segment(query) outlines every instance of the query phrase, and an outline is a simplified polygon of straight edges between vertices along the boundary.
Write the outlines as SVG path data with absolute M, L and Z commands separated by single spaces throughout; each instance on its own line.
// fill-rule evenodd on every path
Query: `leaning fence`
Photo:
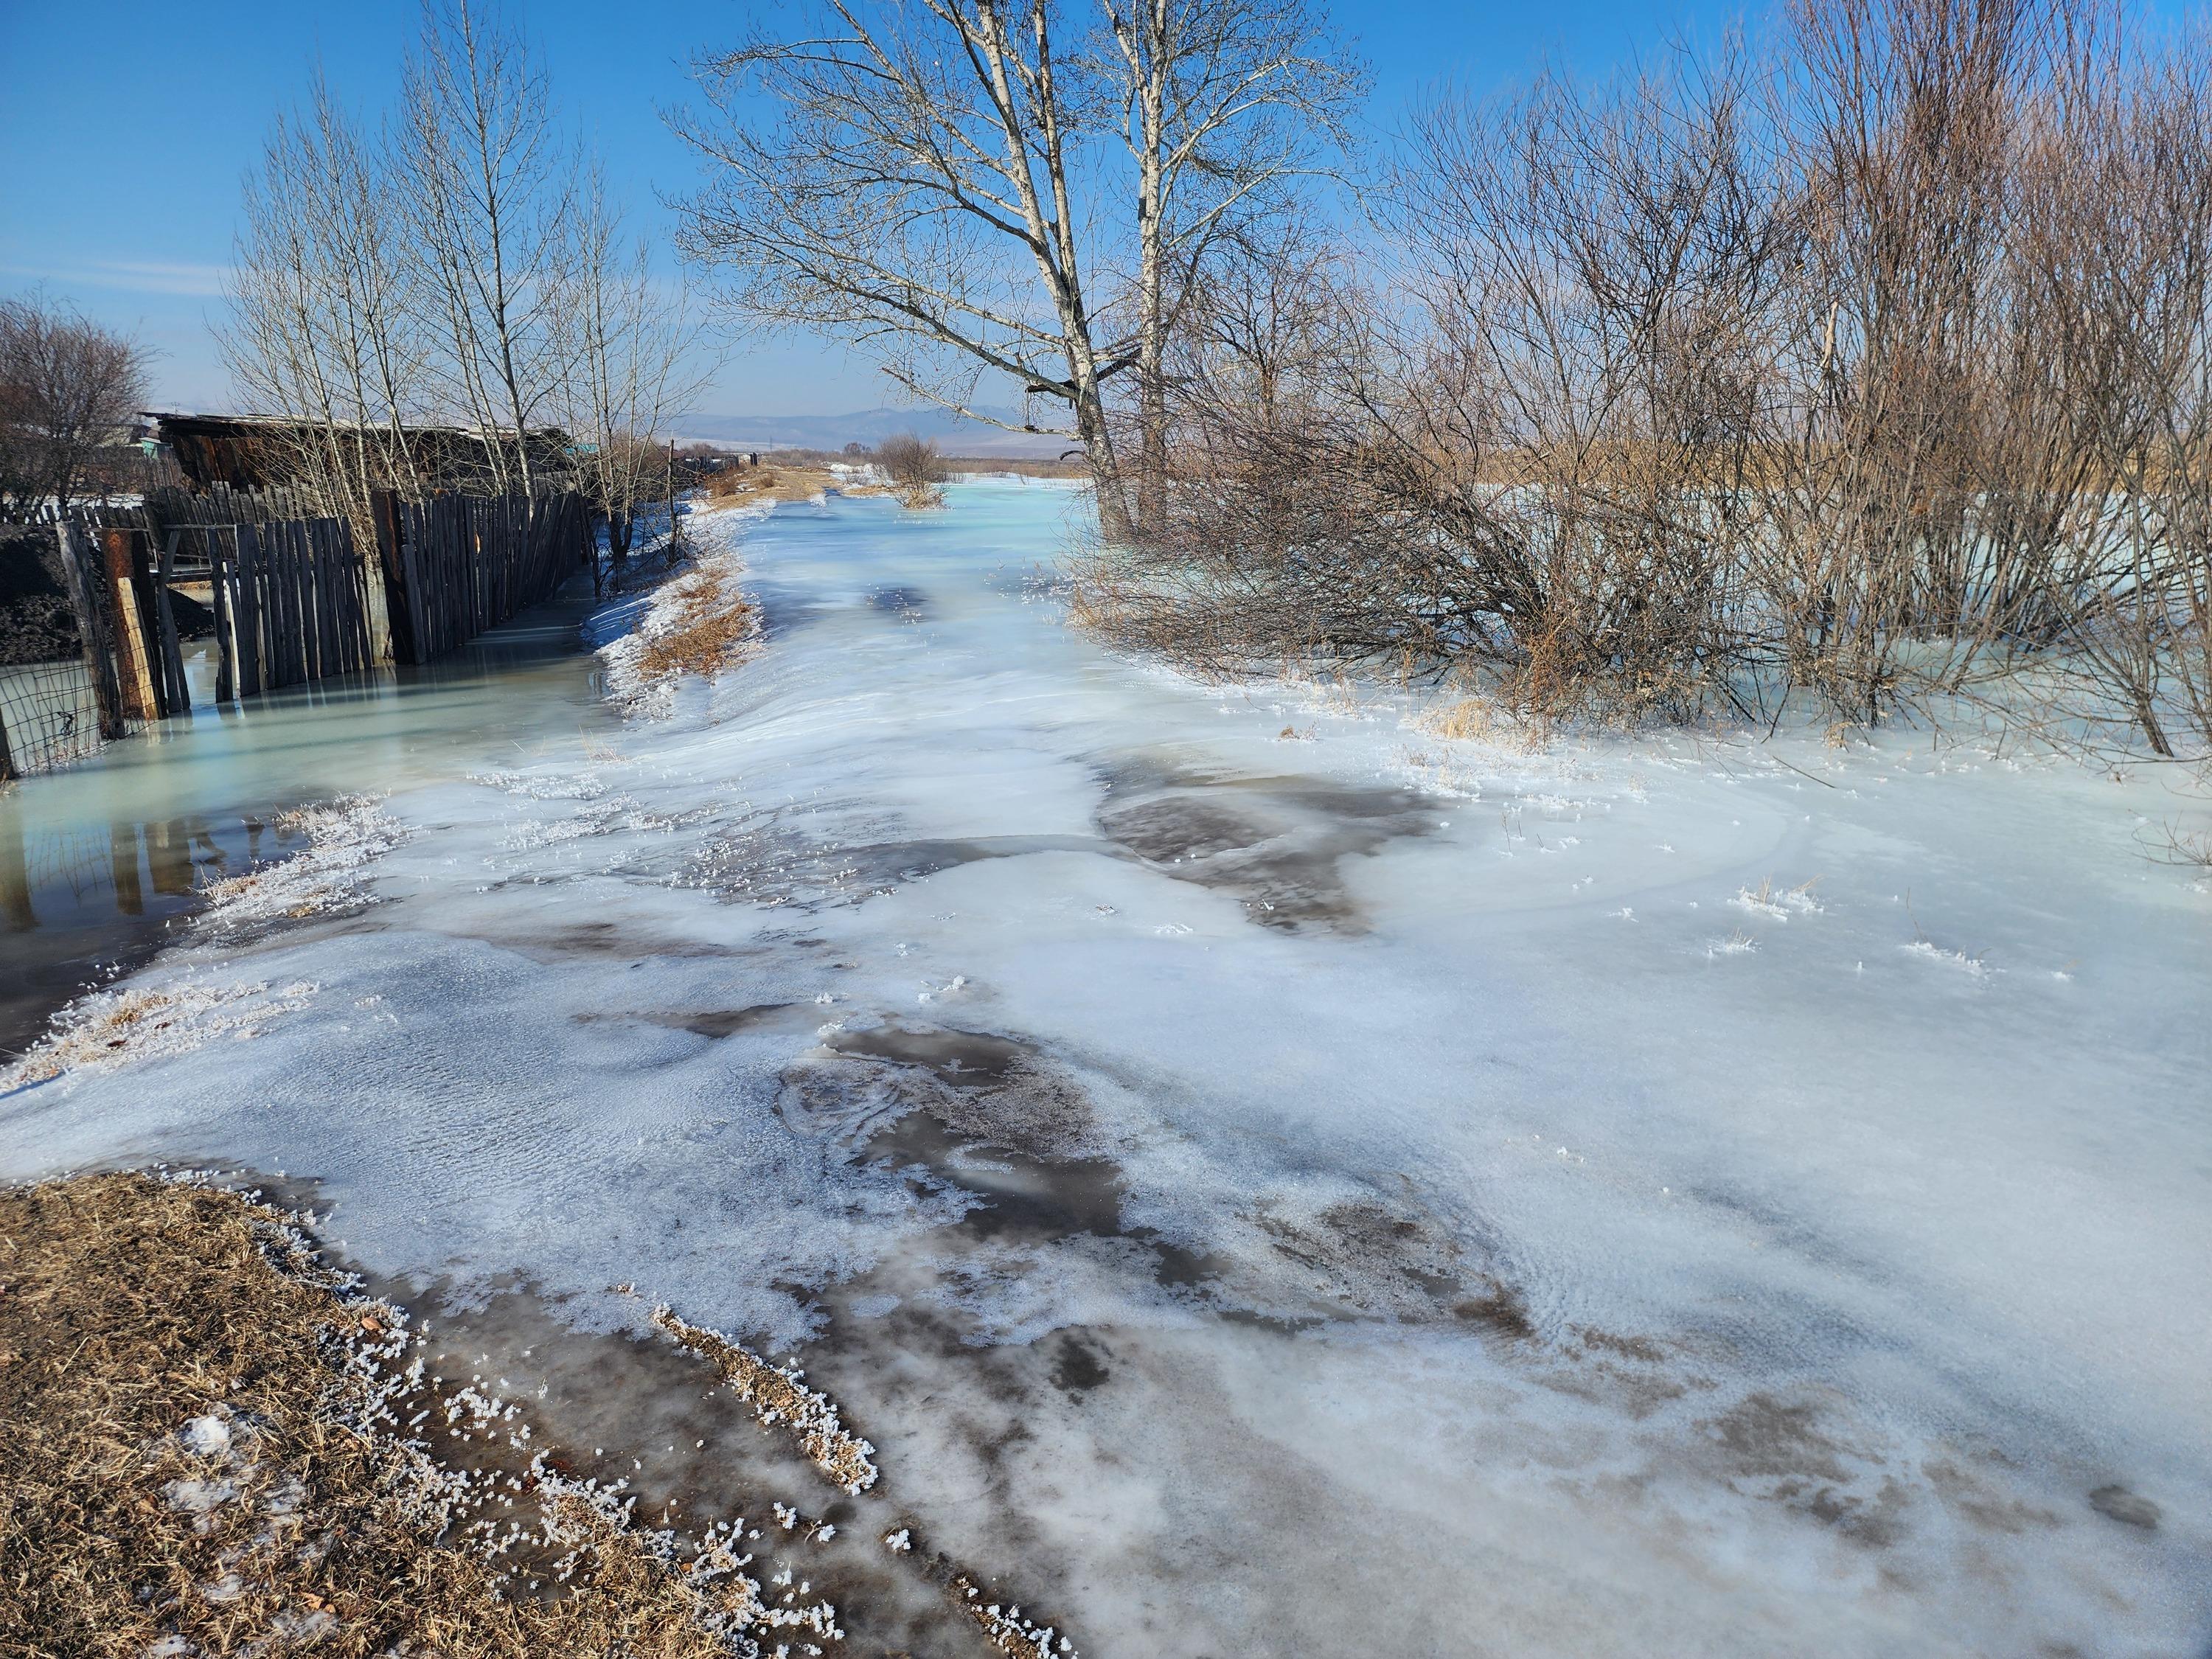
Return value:
M 154 492 L 139 504 L 44 510 L 0 527 L 0 777 L 55 769 L 155 720 L 189 714 L 193 700 L 182 646 L 186 640 L 211 640 L 217 702 L 398 664 L 428 663 L 547 597 L 587 563 L 594 526 L 585 499 L 569 491 L 487 497 L 447 495 L 416 502 L 376 497 L 374 540 L 286 491 Z

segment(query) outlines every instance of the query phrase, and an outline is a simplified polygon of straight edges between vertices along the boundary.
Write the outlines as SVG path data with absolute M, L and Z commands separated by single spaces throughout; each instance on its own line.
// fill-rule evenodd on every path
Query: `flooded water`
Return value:
M 937 1591 L 966 1569 L 1097 1659 L 1340 1654 L 2203 1655 L 2212 1642 L 2212 890 L 2142 853 L 2163 785 L 1896 735 L 1850 748 L 1718 732 L 1527 745 L 1438 736 L 1411 694 L 1335 685 L 1206 686 L 1102 653 L 1067 626 L 1051 564 L 1081 526 L 1081 498 L 1060 489 L 964 483 L 941 514 L 844 499 L 700 527 L 744 549 L 767 623 L 760 653 L 655 720 L 605 725 L 574 659 L 273 724 L 251 789 L 190 766 L 158 810 L 106 773 L 79 776 L 94 839 L 127 821 L 149 904 L 148 823 L 259 815 L 295 784 L 343 790 L 371 780 L 324 751 L 357 719 L 404 838 L 370 866 L 379 902 L 227 940 L 187 931 L 136 981 L 220 1000 L 234 981 L 282 987 L 283 1008 L 194 1042 L 185 1014 L 159 1057 L 28 1085 L 0 1099 L 0 1173 L 156 1160 L 283 1173 L 338 1249 L 431 1316 L 441 1365 L 534 1400 L 574 1468 L 631 1480 L 646 1514 L 747 1515 L 812 1594 L 846 1598 L 850 1651 L 983 1652 Z M 654 1332 L 658 1302 L 805 1370 L 874 1447 L 881 1484 L 848 1496 L 716 1397 L 713 1370 Z M 818 1557 L 758 1517 L 779 1503 L 839 1528 Z
M 592 610 L 587 587 L 517 618 L 439 664 L 298 687 L 227 705 L 213 702 L 214 663 L 207 643 L 190 648 L 186 668 L 196 696 L 192 715 L 161 722 L 70 768 L 0 789 L 0 914 L 4 914 L 4 983 L 0 983 L 0 1052 L 20 1052 L 71 995 L 149 957 L 199 905 L 206 884 L 287 854 L 295 840 L 280 817 L 289 809 L 343 794 L 407 788 L 483 763 L 488 752 L 535 757 L 611 725 L 591 681 L 592 662 L 578 629 Z

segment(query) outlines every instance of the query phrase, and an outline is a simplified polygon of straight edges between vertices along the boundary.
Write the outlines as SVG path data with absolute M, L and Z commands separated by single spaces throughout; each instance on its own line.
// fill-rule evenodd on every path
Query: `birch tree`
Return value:
M 1358 72 L 1333 46 L 1311 8 L 1283 0 L 1098 0 L 1114 46 L 1121 131 L 1134 175 L 1135 325 L 1142 514 L 1148 524 L 1158 515 L 1158 493 L 1166 472 L 1167 357 L 1171 334 L 1212 249 L 1252 222 L 1282 211 L 1286 185 L 1313 169 L 1319 151 L 1346 141 L 1345 113 L 1361 86 Z
M 1098 484 L 1102 530 L 1119 540 L 1133 531 L 1115 429 L 1114 386 L 1138 371 L 1141 465 L 1158 465 L 1160 378 L 1176 302 L 1213 236 L 1295 170 L 1316 131 L 1329 131 L 1355 84 L 1299 0 L 1102 1 L 1075 14 L 1047 0 L 919 0 L 900 6 L 823 0 L 795 39 L 765 36 L 699 64 L 708 112 L 677 117 L 676 127 L 712 164 L 712 183 L 688 204 L 687 251 L 725 276 L 736 308 L 756 320 L 854 336 L 906 392 L 993 424 L 1064 433 L 1082 447 Z M 1018 424 L 977 408 L 976 389 L 988 379 L 1020 391 L 1025 413 Z M 1048 426 L 1033 413 L 1040 398 L 1060 413 Z M 1116 289 L 1133 277 L 1133 307 Z
M 309 477 L 322 479 L 335 507 L 359 519 L 372 489 L 393 485 L 420 491 L 404 428 L 425 402 L 426 347 L 396 193 L 378 143 L 346 114 L 318 71 L 305 106 L 276 120 L 257 172 L 249 176 L 229 290 L 230 318 L 217 337 L 234 379 L 256 405 L 305 418 L 307 453 L 300 458 Z
M 422 43 L 408 62 L 403 90 L 402 155 L 414 216 L 412 240 L 417 274 L 443 348 L 436 361 L 449 380 L 446 395 L 488 432 L 507 427 L 518 434 L 513 454 L 491 443 L 491 463 L 501 484 L 533 483 L 531 448 L 521 434 L 545 417 L 562 384 L 556 306 L 564 282 L 574 228 L 576 150 L 556 125 L 548 79 L 520 35 L 465 0 L 445 0 L 426 9 Z

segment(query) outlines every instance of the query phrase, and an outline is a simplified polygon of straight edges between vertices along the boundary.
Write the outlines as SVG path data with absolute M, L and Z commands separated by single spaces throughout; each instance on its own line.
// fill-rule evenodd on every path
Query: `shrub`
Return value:
M 886 440 L 876 451 L 875 459 L 902 502 L 909 507 L 941 505 L 942 495 L 938 488 L 951 476 L 936 443 L 912 434 L 899 434 Z

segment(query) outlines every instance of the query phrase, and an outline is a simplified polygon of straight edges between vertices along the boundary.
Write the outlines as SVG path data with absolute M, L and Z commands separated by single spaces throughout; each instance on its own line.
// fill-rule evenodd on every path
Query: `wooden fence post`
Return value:
M 214 696 L 217 703 L 230 702 L 236 698 L 238 647 L 230 592 L 234 583 L 237 563 L 235 553 L 227 563 L 219 557 L 215 533 L 211 529 L 204 533 L 210 568 L 211 606 L 214 615 L 218 661 Z
M 258 533 L 253 526 L 245 523 L 234 527 L 236 557 L 237 582 L 234 611 L 235 634 L 238 644 L 236 695 L 241 698 L 258 696 L 264 689 L 263 665 L 267 659 L 262 581 L 263 554 Z
M 101 738 L 107 739 L 120 738 L 126 732 L 119 690 L 110 655 L 98 587 L 78 526 L 64 515 L 57 522 L 57 539 L 68 581 L 72 605 L 76 613 L 82 647 L 93 685 Z
M 365 571 L 370 624 L 371 660 L 373 666 L 420 660 L 410 610 L 406 573 L 401 553 L 401 521 L 397 495 L 392 490 L 376 490 L 371 495 L 371 514 L 374 529 L 374 568 Z
M 145 720 L 158 719 L 163 711 L 152 672 L 152 660 L 142 623 L 135 572 L 135 533 L 128 528 L 114 527 L 104 531 L 105 572 L 112 609 L 116 667 L 122 696 L 122 710 L 127 717 Z
M 157 527 L 155 532 L 158 550 L 155 596 L 164 683 L 164 699 L 168 714 L 190 714 L 191 694 L 183 663 L 179 637 L 170 589 L 175 556 L 183 531 L 171 530 L 164 533 Z

